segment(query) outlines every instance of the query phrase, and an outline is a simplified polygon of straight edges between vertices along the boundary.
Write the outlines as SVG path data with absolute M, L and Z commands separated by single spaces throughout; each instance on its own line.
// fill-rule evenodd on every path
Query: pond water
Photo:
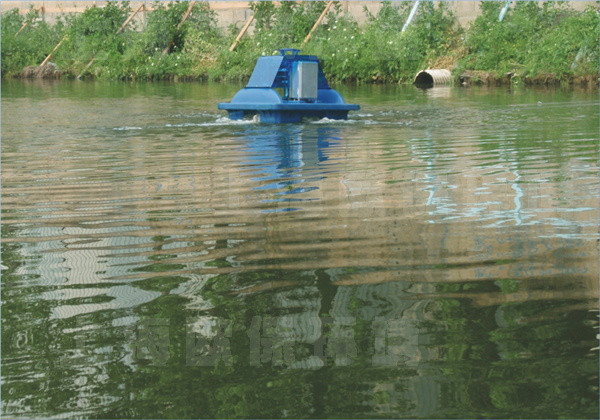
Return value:
M 216 103 L 229 100 L 241 86 L 221 84 L 30 82 L 2 81 L 2 415 L 14 418 L 397 418 L 597 418 L 598 410 L 599 145 L 598 90 L 441 87 L 423 91 L 410 86 L 337 86 L 347 102 L 362 105 L 346 122 L 315 120 L 299 124 L 265 125 L 255 120 L 229 121 Z

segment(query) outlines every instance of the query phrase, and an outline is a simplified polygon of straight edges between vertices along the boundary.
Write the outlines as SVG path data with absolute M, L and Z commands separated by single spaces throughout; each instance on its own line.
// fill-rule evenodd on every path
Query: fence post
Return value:
M 146 6 L 146 0 L 144 0 L 142 9 L 143 13 L 143 24 L 144 30 L 146 27 L 146 15 L 147 11 Z

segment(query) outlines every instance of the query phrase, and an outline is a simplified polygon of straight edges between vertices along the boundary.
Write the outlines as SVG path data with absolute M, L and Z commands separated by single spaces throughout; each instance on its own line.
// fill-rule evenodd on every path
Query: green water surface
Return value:
M 362 105 L 347 121 L 311 120 L 299 124 L 265 125 L 256 119 L 231 122 L 216 104 L 229 100 L 241 86 L 221 84 L 34 82 L 2 80 L 2 371 L 2 416 L 16 418 L 598 418 L 598 301 L 599 103 L 597 90 L 438 87 L 423 91 L 410 86 L 337 87 L 347 102 Z

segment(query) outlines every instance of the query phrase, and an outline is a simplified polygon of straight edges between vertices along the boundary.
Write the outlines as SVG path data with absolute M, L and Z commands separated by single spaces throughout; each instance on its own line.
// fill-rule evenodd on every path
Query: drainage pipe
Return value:
M 414 79 L 413 84 L 420 85 L 436 85 L 447 84 L 451 83 L 452 79 L 451 72 L 446 69 L 430 69 L 428 70 L 423 70 L 418 73 L 417 74 Z

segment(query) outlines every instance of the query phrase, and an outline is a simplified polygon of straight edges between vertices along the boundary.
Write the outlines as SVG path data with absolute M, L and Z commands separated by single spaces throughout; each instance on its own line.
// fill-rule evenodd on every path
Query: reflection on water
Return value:
M 189 418 L 462 417 L 561 417 L 596 418 L 598 407 L 598 110 L 597 92 L 576 91 L 436 88 L 423 91 L 408 87 L 341 88 L 345 97 L 363 107 L 345 122 L 324 120 L 273 126 L 250 120 L 232 122 L 216 111 L 216 104 L 229 98 L 239 86 L 183 84 L 26 83 L 6 81 L 2 86 L 2 414 L 9 417 Z

